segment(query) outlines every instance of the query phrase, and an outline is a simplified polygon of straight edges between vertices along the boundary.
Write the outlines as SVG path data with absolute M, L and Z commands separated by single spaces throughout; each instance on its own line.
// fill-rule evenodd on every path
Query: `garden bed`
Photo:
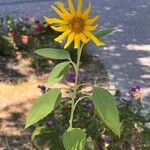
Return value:
M 63 150 L 62 135 L 68 127 L 67 123 L 68 123 L 70 111 L 70 103 L 67 91 L 75 84 L 69 81 L 74 80 L 74 75 L 71 67 L 69 67 L 69 79 L 67 75 L 61 83 L 54 85 L 54 87 L 62 89 L 62 100 L 58 108 L 45 118 L 29 129 L 24 129 L 26 114 L 33 104 L 34 100 L 41 95 L 42 90 L 37 87 L 44 87 L 49 73 L 51 72 L 53 67 L 62 61 L 54 61 L 43 58 L 34 54 L 34 50 L 46 47 L 50 47 L 62 50 L 62 45 L 54 42 L 55 37 L 59 35 L 59 33 L 55 32 L 49 25 L 44 22 L 36 21 L 29 18 L 23 17 L 15 21 L 12 17 L 8 16 L 4 19 L 0 18 L 0 65 L 0 97 L 1 95 L 0 104 L 0 150 L 7 149 L 26 149 L 24 150 L 37 149 L 34 147 L 39 147 L 45 149 L 52 146 L 54 150 L 58 144 L 57 150 Z M 149 134 L 149 130 L 144 127 L 145 123 L 149 122 L 148 116 L 141 116 L 141 110 L 144 109 L 141 102 L 141 90 L 139 86 L 132 88 L 130 95 L 127 99 L 122 98 L 119 92 L 116 92 L 116 99 L 118 106 L 121 128 L 121 136 L 119 140 L 97 117 L 92 103 L 90 97 L 79 103 L 79 105 L 75 108 L 78 113 L 75 113 L 73 123 L 75 128 L 79 127 L 85 130 L 87 137 L 86 147 L 93 150 L 100 150 L 108 147 L 115 150 L 123 150 L 135 148 L 135 149 L 140 150 L 149 146 L 147 138 Z M 84 45 L 81 59 L 81 63 L 78 80 L 82 79 L 81 83 L 89 84 L 85 89 L 83 85 L 78 90 L 77 97 L 81 95 L 91 95 L 92 85 L 97 84 L 109 90 L 109 78 L 104 66 L 98 57 L 91 55 L 87 53 L 87 45 Z M 72 45 L 66 50 L 70 52 L 71 58 L 75 63 L 77 57 L 76 52 Z M 41 127 L 40 135 L 34 137 L 34 144 L 31 140 L 31 135 L 33 130 L 39 129 Z M 134 94 L 138 94 L 139 99 L 134 99 Z M 107 114 L 112 109 L 106 109 Z M 45 128 L 41 128 L 43 124 Z M 89 148 L 89 146 L 93 146 L 93 148 Z
M 27 111 L 31 108 L 33 100 L 41 94 L 38 88 L 38 85 L 44 84 L 47 77 L 54 64 L 52 61 L 50 67 L 46 68 L 42 70 L 41 69 L 37 70 L 31 67 L 29 59 L 18 58 L 17 61 L 13 57 L 9 58 L 1 57 L 0 74 L 1 83 L 0 84 L 0 93 L 1 97 L 0 106 L 0 143 L 3 145 L 0 145 L 1 149 L 7 149 L 8 145 L 9 145 L 11 149 L 24 149 L 28 150 L 35 149 L 30 139 L 31 133 L 29 129 L 24 129 L 25 119 L 25 115 Z M 80 72 L 87 77 L 88 80 L 94 82 L 95 78 L 93 77 L 97 77 L 97 82 L 103 86 L 108 87 L 108 81 L 109 81 L 107 73 L 104 66 L 96 56 L 91 56 L 91 62 L 87 65 L 82 65 Z M 68 83 L 68 84 L 64 81 L 61 85 L 55 85 L 61 87 L 69 88 L 73 84 Z M 89 89 L 85 89 L 87 92 L 90 88 L 89 86 Z M 10 94 L 6 96 L 7 92 Z M 64 92 L 64 97 L 66 96 Z

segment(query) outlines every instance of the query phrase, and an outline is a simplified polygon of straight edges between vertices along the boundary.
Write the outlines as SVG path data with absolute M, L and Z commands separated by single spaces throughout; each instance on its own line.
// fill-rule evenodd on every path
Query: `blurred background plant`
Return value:
M 116 101 L 118 102 L 118 106 L 120 114 L 122 135 L 120 139 L 116 136 L 109 130 L 105 126 L 97 117 L 96 113 L 94 111 L 94 107 L 90 99 L 86 99 L 85 101 L 81 101 L 77 107 L 75 115 L 74 123 L 75 127 L 79 127 L 79 126 L 85 130 L 87 134 L 87 139 L 86 150 L 100 150 L 104 149 L 111 150 L 120 150 L 118 149 L 125 150 L 135 148 L 138 150 L 145 149 L 149 147 L 149 136 L 150 130 L 146 127 L 146 123 L 150 121 L 149 114 L 142 115 L 142 111 L 144 108 L 142 105 L 141 100 L 135 100 L 134 97 L 130 96 L 126 99 L 122 99 L 122 98 L 118 91 L 116 94 Z M 53 113 L 49 115 L 44 119 L 31 128 L 33 132 L 31 138 L 35 147 L 38 149 L 42 149 L 49 148 L 52 150 L 54 150 L 56 145 L 58 150 L 63 150 L 63 144 L 62 139 L 65 129 L 66 131 L 69 118 L 70 105 L 68 105 L 69 101 L 67 99 L 63 99 L 60 105 Z M 66 82 L 73 82 L 74 78 L 72 73 L 66 76 Z M 80 81 L 83 83 L 88 82 L 83 77 Z M 43 94 L 43 89 L 46 90 L 46 86 L 40 86 Z M 79 97 L 82 94 L 79 90 Z
M 12 28 L 13 23 L 12 23 L 13 21 L 11 17 L 7 17 L 5 18 L 0 18 L 0 54 L 3 55 L 10 55 L 8 56 L 14 55 L 14 51 L 13 51 L 14 49 L 12 41 L 13 35 L 8 33 L 9 36 L 7 36 L 6 25 L 9 29 L 10 31 L 13 27 Z M 11 39 L 10 37 L 11 35 Z
M 41 57 L 38 56 L 33 53 L 37 49 L 45 47 L 58 48 L 62 48 L 61 44 L 58 43 L 53 40 L 59 35 L 59 33 L 53 30 L 47 23 L 40 20 L 36 20 L 33 18 L 29 18 L 28 15 L 23 15 L 23 16 L 17 19 L 12 18 L 14 17 L 9 16 L 3 17 L 5 18 L 0 18 L 0 55 L 11 56 L 15 56 L 19 54 L 22 58 L 30 58 L 31 64 L 31 66 L 37 69 L 48 66 L 48 59 L 47 61 Z M 83 63 L 85 64 L 91 60 L 89 55 L 86 50 L 86 46 L 85 45 L 84 51 L 81 58 L 81 62 L 85 62 Z M 76 52 L 71 50 L 74 48 L 71 45 L 68 49 L 71 54 L 72 59 L 76 61 Z

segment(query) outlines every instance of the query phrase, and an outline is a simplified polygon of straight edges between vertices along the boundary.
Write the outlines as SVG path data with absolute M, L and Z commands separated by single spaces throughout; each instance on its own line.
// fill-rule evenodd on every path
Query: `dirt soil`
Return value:
M 41 95 L 41 94 L 38 88 L 37 89 L 38 85 L 43 85 L 46 81 L 49 72 L 50 72 L 54 65 L 51 61 L 50 64 L 50 68 L 43 70 L 38 71 L 30 67 L 30 59 L 23 59 L 18 56 L 19 58 L 16 59 L 12 58 L 0 57 L 0 150 L 8 150 L 6 149 L 15 150 L 33 150 L 35 149 L 30 139 L 31 134 L 30 129 L 24 129 L 25 123 L 25 117 L 27 112 L 31 107 L 33 102 L 37 97 Z M 97 57 L 93 55 L 91 63 L 81 67 L 80 72 L 86 76 L 88 80 L 94 82 L 95 78 L 97 78 L 98 83 L 103 86 L 108 87 L 108 76 L 106 71 L 103 65 Z M 54 85 L 57 87 L 65 88 L 65 89 L 69 88 L 73 85 L 64 81 L 60 84 Z M 86 92 L 92 89 L 89 87 L 84 90 Z M 63 97 L 67 96 L 64 90 L 63 92 Z

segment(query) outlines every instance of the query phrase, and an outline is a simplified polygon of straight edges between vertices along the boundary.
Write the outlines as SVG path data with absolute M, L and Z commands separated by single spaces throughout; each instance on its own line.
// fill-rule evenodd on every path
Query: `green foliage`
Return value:
M 68 65 L 70 64 L 69 60 L 68 62 L 63 62 L 55 66 L 51 73 L 49 74 L 48 81 L 47 82 L 49 86 L 50 86 L 61 81 L 64 77 L 65 76 L 68 69 Z
M 6 16 L 4 20 L 6 21 L 2 23 L 4 24 L 2 25 L 6 26 L 6 27 L 9 32 L 12 32 L 13 31 L 15 26 L 15 22 L 13 18 L 14 17 L 8 16 Z
M 105 36 L 106 36 L 114 31 L 114 29 L 101 29 L 103 30 L 99 30 L 96 34 L 96 37 L 100 39 L 101 38 Z
M 63 99 L 59 106 L 50 114 L 43 120 L 39 121 L 40 122 L 36 125 L 39 126 L 41 126 L 40 127 L 44 125 L 46 127 L 41 131 L 40 135 L 36 136 L 34 142 L 37 148 L 38 147 L 42 147 L 45 145 L 49 145 L 50 149 L 52 146 L 54 149 L 55 150 L 56 146 L 58 149 L 58 150 L 62 150 L 64 149 L 62 145 L 63 145 L 63 139 L 62 141 L 63 133 L 67 130 L 68 126 L 68 122 L 70 114 L 70 107 L 69 103 L 70 103 L 68 99 Z M 99 120 L 95 118 L 93 110 L 88 110 L 86 106 L 86 102 L 82 101 L 77 107 L 76 112 L 74 118 L 74 124 L 75 128 L 81 127 L 84 128 L 87 135 L 87 137 L 92 137 L 92 142 L 87 141 L 86 146 L 87 147 L 91 147 L 91 143 L 93 144 L 97 139 L 97 137 L 101 135 L 101 133 L 98 129 L 103 127 L 99 124 Z M 47 123 L 50 119 L 51 120 L 55 123 L 51 126 L 48 126 Z M 57 147 L 59 145 L 61 145 L 61 147 Z
M 63 142 L 64 144 L 65 150 L 84 150 L 86 139 L 86 135 L 81 129 L 77 128 L 69 128 L 64 134 L 63 138 Z
M 85 44 L 83 48 L 82 55 L 81 54 L 81 59 L 80 60 L 83 65 L 87 65 L 87 64 L 91 63 L 91 57 L 92 57 L 90 53 L 89 54 L 87 48 L 88 44 Z M 73 62 L 76 62 L 77 58 L 77 51 L 78 50 L 74 49 L 74 45 L 72 43 L 66 50 L 70 53 L 71 59 Z
M 145 127 L 143 132 L 142 133 L 142 141 L 144 144 L 143 145 L 143 149 L 146 150 L 150 149 L 150 129 Z
M 28 115 L 27 114 L 26 124 L 26 128 L 36 123 L 40 120 L 47 116 L 50 113 L 55 109 L 59 102 L 61 95 L 61 90 L 59 89 L 53 89 L 49 90 L 40 97 L 35 103 L 32 107 Z
M 1 54 L 6 55 L 14 55 L 16 51 L 20 51 L 23 58 L 30 58 L 31 62 L 31 67 L 33 67 L 39 70 L 45 68 L 43 67 L 48 67 L 48 59 L 46 59 L 34 54 L 35 49 L 40 49 L 44 47 L 49 47 L 57 49 L 62 49 L 62 46 L 58 43 L 53 40 L 60 34 L 60 33 L 53 30 L 50 26 L 46 25 L 42 22 L 40 22 L 40 32 L 38 33 L 35 32 L 36 26 L 35 19 L 31 18 L 27 18 L 21 17 L 14 20 L 14 18 L 10 16 L 7 16 L 3 18 L 0 18 L 0 32 L 2 32 L 3 38 L 4 39 L 0 39 L 0 43 L 4 43 L 5 44 L 0 44 L 0 50 Z M 85 65 L 91 61 L 91 55 L 87 53 L 86 46 L 83 48 L 83 52 L 81 58 L 81 62 Z M 72 61 L 76 61 L 77 56 L 76 54 L 76 50 L 74 50 L 73 45 L 66 50 L 70 53 Z M 15 46 L 15 50 L 13 46 L 10 42 L 9 43 L 8 37 L 6 32 L 10 32 L 13 34 L 13 38 Z M 22 41 L 20 36 L 25 35 L 28 37 L 28 41 L 25 45 Z
M 42 131 L 45 127 L 46 126 L 41 126 L 39 127 L 40 126 L 36 127 L 32 133 L 31 138 L 32 141 L 35 140 L 36 137 L 40 135 Z
M 60 44 L 54 41 L 54 37 L 55 39 L 59 34 L 59 33 L 55 31 L 49 26 L 45 24 L 41 21 L 39 21 L 40 25 L 40 30 L 37 34 L 36 29 L 36 25 L 35 19 L 31 18 L 25 18 L 24 16 L 17 18 L 14 19 L 14 18 L 10 16 L 0 17 L 0 53 L 1 55 L 14 56 L 16 52 L 20 52 L 23 58 L 30 58 L 31 62 L 31 67 L 33 67 L 39 70 L 40 69 L 48 66 L 48 60 L 45 59 L 39 56 L 34 54 L 34 52 L 37 48 L 38 49 L 45 47 L 58 48 L 60 49 L 61 48 Z M 27 43 L 23 43 L 22 39 L 22 35 L 24 35 L 28 37 L 28 39 Z M 12 35 L 10 40 L 9 34 L 13 34 Z M 10 41 L 11 39 L 11 43 Z
M 8 38 L 0 33 L 0 55 L 13 55 L 14 53 L 14 48 L 12 44 L 10 42 Z
M 25 57 L 30 57 L 38 63 L 38 61 L 40 61 L 39 66 L 41 62 L 42 62 L 41 57 L 37 56 L 38 55 L 33 54 L 35 50 L 40 49 L 44 47 L 59 48 L 59 49 L 61 48 L 60 44 L 56 42 L 53 40 L 58 34 L 58 33 L 51 29 L 46 29 L 48 28 L 43 29 L 43 27 L 41 32 L 37 34 L 36 32 L 35 34 L 35 29 L 31 30 L 29 36 L 28 34 L 29 39 L 27 44 L 22 43 L 21 39 L 21 35 L 22 35 L 19 31 L 18 33 L 15 37 L 16 46 L 20 52 L 21 51 L 24 55 L 24 52 L 27 52 L 27 56 L 26 54 Z M 31 23 L 34 24 L 34 23 L 35 22 Z
M 60 124 L 55 124 L 55 126 L 50 126 L 52 127 L 47 126 L 46 125 L 44 129 L 43 129 L 38 137 L 36 135 L 34 142 L 34 146 L 35 144 L 36 149 L 43 150 L 47 148 L 48 149 L 52 150 L 56 150 L 56 146 L 57 148 L 57 150 L 64 150 L 64 148 L 62 140 L 62 129 L 61 131 L 58 125 Z M 57 121 L 60 123 L 62 122 Z
M 60 59 L 61 60 L 66 59 L 71 60 L 69 52 L 65 50 L 61 49 L 47 48 L 43 48 L 45 49 L 39 49 L 35 51 L 35 53 L 46 58 L 54 59 L 59 60 Z
M 109 145 L 108 149 L 112 150 L 117 150 L 122 148 L 131 149 L 131 144 L 135 141 L 131 141 L 132 138 L 137 136 L 142 136 L 143 141 L 142 145 L 143 143 L 144 148 L 147 148 L 149 144 L 149 135 L 148 129 L 147 131 L 143 128 L 145 123 L 149 121 L 144 117 L 143 117 L 138 113 L 136 113 L 136 114 L 132 112 L 132 108 L 137 106 L 133 104 L 124 103 L 119 100 L 122 104 L 118 105 L 120 114 L 121 130 L 121 136 L 119 140 L 108 128 L 106 128 L 101 120 L 95 116 L 95 112 L 93 108 L 88 108 L 87 105 L 88 104 L 92 102 L 88 99 L 84 101 L 81 101 L 77 106 L 76 111 L 74 117 L 74 128 L 78 128 L 79 127 L 83 129 L 84 129 L 87 138 L 86 147 L 87 149 L 91 150 L 90 147 L 99 147 L 99 149 L 103 149 L 105 142 Z M 37 126 L 45 126 L 45 128 L 41 131 L 40 135 L 36 136 L 34 142 L 37 147 L 42 147 L 48 145 L 54 149 L 59 145 L 58 150 L 64 150 L 62 138 L 63 137 L 63 133 L 67 130 L 68 126 L 68 122 L 70 113 L 70 103 L 69 99 L 63 99 L 59 106 L 50 114 L 45 118 L 38 123 Z M 51 126 L 48 126 L 47 123 L 50 119 L 51 120 L 55 123 Z M 138 133 L 138 131 L 141 127 L 143 131 L 142 133 Z M 137 124 L 138 128 L 134 125 Z M 79 95 L 77 96 L 81 96 L 83 95 Z M 38 148 L 41 149 L 43 148 Z
M 116 103 L 114 98 L 107 90 L 97 87 L 95 87 L 93 91 L 92 98 L 93 103 L 97 114 L 103 121 L 107 127 L 111 129 L 114 133 L 120 137 L 120 126 L 118 110 L 117 111 Z

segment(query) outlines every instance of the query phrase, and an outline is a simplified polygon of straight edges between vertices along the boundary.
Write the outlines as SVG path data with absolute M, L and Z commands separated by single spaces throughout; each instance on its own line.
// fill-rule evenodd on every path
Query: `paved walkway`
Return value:
M 150 0 L 137 0 L 133 1 L 129 0 L 124 1 L 118 0 L 112 2 L 111 0 L 107 0 L 104 2 L 96 2 L 98 3 L 102 3 L 98 6 L 102 6 L 100 13 L 102 17 L 101 26 L 108 26 L 115 27 L 118 31 L 102 40 L 106 41 L 107 46 L 103 48 L 95 49 L 101 60 L 102 59 L 111 78 L 111 82 L 115 85 L 115 88 L 121 90 L 124 96 L 128 92 L 129 88 L 135 85 L 141 85 L 144 90 L 144 98 L 145 102 L 150 106 L 150 18 L 148 14 L 150 14 Z
M 101 16 L 100 22 L 101 26 L 108 27 L 112 27 L 117 29 L 117 32 L 103 39 L 106 42 L 107 46 L 103 48 L 97 48 L 92 45 L 90 47 L 90 51 L 98 54 L 100 58 L 104 63 L 108 72 L 109 72 L 111 79 L 111 83 L 114 84 L 116 89 L 120 89 L 124 95 L 125 95 L 130 87 L 134 85 L 141 85 L 144 89 L 144 94 L 146 101 L 144 102 L 149 103 L 150 99 L 148 98 L 150 94 L 150 15 L 149 17 L 150 11 L 150 0 L 133 0 L 135 1 L 128 0 L 122 1 L 124 0 L 104 0 L 106 1 L 98 0 L 92 0 L 93 8 L 93 14 L 100 14 Z M 36 18 L 40 18 L 44 15 L 52 15 L 52 11 L 48 12 L 49 8 L 49 3 L 53 3 L 56 2 L 52 0 L 40 2 L 40 0 L 37 2 L 30 0 L 25 3 L 13 3 L 13 1 L 7 0 L 8 2 L 12 2 L 12 4 L 7 4 L 6 0 L 3 2 L 6 2 L 2 4 L 3 0 L 1 1 L 0 8 L 0 14 L 6 15 L 7 14 L 16 15 L 20 15 L 24 13 L 28 13 L 30 17 L 34 16 Z M 84 0 L 85 4 L 89 1 L 88 0 Z

